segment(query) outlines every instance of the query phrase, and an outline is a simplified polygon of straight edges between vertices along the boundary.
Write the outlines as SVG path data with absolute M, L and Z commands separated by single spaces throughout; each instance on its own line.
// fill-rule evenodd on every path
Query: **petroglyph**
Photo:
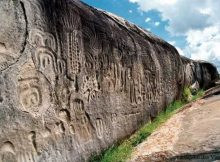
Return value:
M 32 107 L 33 108 L 39 107 L 42 103 L 42 96 L 41 92 L 39 88 L 39 79 L 35 78 L 27 78 L 19 80 L 20 84 L 19 89 L 20 102 L 22 106 L 25 111 L 31 111 Z
M 22 67 L 22 69 L 20 73 L 17 77 L 18 85 L 17 89 L 20 106 L 18 107 L 20 107 L 22 111 L 27 112 L 36 117 L 43 115 L 45 115 L 42 113 L 48 110 L 49 105 L 45 105 L 45 103 L 49 103 L 50 99 L 50 93 L 47 80 L 38 72 L 31 67 L 32 65 L 27 64 Z M 42 84 L 47 85 L 46 87 L 42 88 Z
M 183 88 L 198 81 L 200 88 L 209 88 L 217 77 L 217 71 L 214 66 L 206 62 L 196 62 L 180 56 L 175 48 L 152 34 L 112 14 L 92 8 L 78 1 L 70 0 L 33 0 L 0 0 L 0 135 L 0 162 L 76 162 L 87 161 L 91 154 L 100 152 L 128 136 L 151 118 L 153 118 L 169 104 L 181 96 Z
M 51 34 L 47 32 L 44 32 L 38 29 L 32 29 L 30 33 L 30 42 L 36 49 L 40 47 L 43 47 L 48 48 L 55 52 L 57 51 L 57 46 L 55 37 Z
M 103 138 L 104 135 L 106 131 L 106 124 L 104 120 L 102 119 L 96 119 L 95 123 L 95 127 L 96 133 L 98 138 Z
M 80 73 L 81 72 L 82 64 L 82 53 L 83 55 L 82 46 L 82 33 L 79 31 L 75 30 L 72 32 L 66 33 L 68 49 L 68 53 L 67 68 L 67 75 L 73 80 L 75 80 L 76 75 Z

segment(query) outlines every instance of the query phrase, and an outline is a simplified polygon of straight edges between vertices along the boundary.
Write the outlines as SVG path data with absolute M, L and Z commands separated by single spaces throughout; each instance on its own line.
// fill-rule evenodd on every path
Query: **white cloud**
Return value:
M 130 2 L 137 3 L 144 5 L 145 4 L 149 4 L 149 8 L 150 8 L 156 4 L 159 5 L 163 4 L 161 5 L 171 5 L 176 3 L 178 1 L 176 0 L 162 0 L 164 1 L 158 0 L 152 0 L 152 2 L 151 4 L 148 0 L 148 2 L 145 0 L 129 0 Z
M 220 71 L 220 10 L 219 8 L 220 4 L 220 0 L 150 0 L 152 1 L 146 0 L 129 0 L 130 2 L 135 3 L 139 5 L 139 9 L 146 12 L 152 10 L 157 10 L 160 14 L 162 22 L 164 20 L 168 21 L 168 25 L 166 26 L 166 30 L 173 36 L 181 35 L 185 37 L 187 42 L 186 46 L 181 49 L 176 47 L 180 54 L 183 54 L 194 59 L 206 60 L 211 62 L 216 63 Z
M 131 10 L 129 10 L 129 13 L 133 13 L 133 11 Z
M 168 41 L 168 43 L 174 46 L 176 43 L 176 41 Z
M 215 25 L 217 26 L 208 27 L 202 30 L 191 30 L 188 32 L 187 32 L 186 36 L 187 46 L 182 49 L 178 47 L 176 47 L 176 48 L 180 54 L 180 55 L 184 55 L 191 58 L 195 60 L 205 60 L 210 62 L 216 65 L 218 69 L 219 73 L 220 71 L 220 24 Z
M 160 24 L 160 22 L 155 22 L 154 24 L 155 26 L 159 26 Z
M 151 28 L 146 28 L 147 31 L 151 31 Z
M 220 60 L 220 27 L 218 26 L 214 26 L 206 28 L 203 30 L 190 30 L 187 34 L 187 39 L 186 37 L 187 42 L 187 46 L 185 50 L 189 53 L 190 53 L 192 59 L 205 60 L 212 61 L 214 57 L 215 58 L 219 60 Z
M 185 53 L 184 52 L 181 48 L 177 47 L 176 48 L 180 55 L 185 56 Z
M 146 23 L 151 21 L 151 18 L 147 17 L 145 20 Z
M 220 1 L 218 0 L 165 0 L 129 0 L 130 2 L 137 3 L 139 6 L 141 10 L 145 11 L 156 10 L 160 12 L 162 20 L 168 20 L 169 22 L 169 26 L 167 26 L 167 30 L 171 33 L 175 35 L 176 34 L 184 35 L 189 29 L 203 29 L 210 26 L 217 21 L 220 22 L 220 9 L 219 11 Z
M 202 8 L 200 10 L 199 8 L 199 12 L 202 14 L 209 15 L 211 15 L 212 10 L 210 9 L 212 8 Z

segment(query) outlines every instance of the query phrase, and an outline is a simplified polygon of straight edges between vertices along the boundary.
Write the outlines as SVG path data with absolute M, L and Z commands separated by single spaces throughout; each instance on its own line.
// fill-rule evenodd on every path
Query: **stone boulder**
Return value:
M 120 140 L 130 135 L 142 125 L 152 119 L 170 103 L 181 96 L 184 85 L 185 87 L 183 62 L 176 49 L 171 45 L 150 33 L 112 14 L 92 8 L 78 1 L 68 0 L 0 0 L 0 6 L 0 126 L 0 162 L 78 162 L 87 160 L 93 153 L 98 153 Z M 207 69 L 204 74 L 207 79 L 205 83 L 209 84 L 214 74 Z
M 199 87 L 204 90 L 212 87 L 215 86 L 215 82 L 218 81 L 219 77 L 219 75 L 216 66 L 208 62 L 204 61 L 195 61 L 187 58 L 183 56 L 181 56 L 183 64 L 184 74 L 184 85 L 189 86 L 194 84 L 198 82 L 199 83 Z

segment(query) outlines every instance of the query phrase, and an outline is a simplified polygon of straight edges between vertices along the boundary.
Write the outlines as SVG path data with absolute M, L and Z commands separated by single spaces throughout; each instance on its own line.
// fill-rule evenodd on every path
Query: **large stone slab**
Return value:
M 180 97 L 184 86 L 193 82 L 192 77 L 184 77 L 185 73 L 183 61 L 174 47 L 150 33 L 114 15 L 90 7 L 78 1 L 68 0 L 0 0 L 0 117 L 0 161 L 5 162 L 13 161 L 22 162 L 75 162 L 86 161 L 92 153 L 97 153 L 129 135 L 136 130 L 144 123 L 152 119 L 172 101 Z M 208 72 L 204 75 L 215 76 Z

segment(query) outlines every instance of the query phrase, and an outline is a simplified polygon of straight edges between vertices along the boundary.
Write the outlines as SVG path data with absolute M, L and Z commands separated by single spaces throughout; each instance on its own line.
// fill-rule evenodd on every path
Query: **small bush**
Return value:
M 185 86 L 183 93 L 182 100 L 187 103 L 191 101 L 193 96 L 192 95 L 190 88 L 186 87 Z
M 194 96 L 193 94 L 192 101 L 198 100 L 197 99 L 202 97 L 202 95 L 203 97 L 205 93 L 203 89 L 199 90 L 198 90 Z

